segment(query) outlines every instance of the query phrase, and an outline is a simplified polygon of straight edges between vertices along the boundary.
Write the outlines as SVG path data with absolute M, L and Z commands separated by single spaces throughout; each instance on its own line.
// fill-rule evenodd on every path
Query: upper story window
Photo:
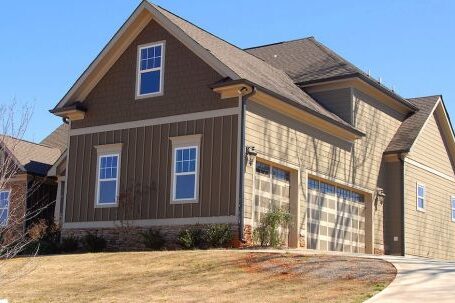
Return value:
M 120 167 L 120 160 L 121 144 L 110 144 L 106 145 L 96 146 L 98 156 L 97 171 L 95 206 L 99 207 L 112 207 L 118 205 Z
M 416 188 L 416 207 L 418 211 L 425 211 L 426 203 L 425 198 L 426 200 L 426 190 L 424 185 L 422 184 L 417 183 Z
M 455 221 L 455 196 L 452 196 L 451 199 L 451 218 L 454 223 Z
M 200 135 L 191 135 L 189 136 L 175 137 L 171 138 L 173 147 L 172 181 L 171 203 L 193 203 L 198 202 L 199 172 L 199 161 Z
M 164 57 L 164 50 L 165 46 L 164 42 L 158 42 L 145 45 L 139 46 L 138 51 L 137 85 L 136 98 L 155 96 L 153 95 L 162 95 L 163 91 L 163 79 Z
M 9 203 L 10 191 L 0 191 L 0 226 L 6 226 L 8 221 L 9 209 Z

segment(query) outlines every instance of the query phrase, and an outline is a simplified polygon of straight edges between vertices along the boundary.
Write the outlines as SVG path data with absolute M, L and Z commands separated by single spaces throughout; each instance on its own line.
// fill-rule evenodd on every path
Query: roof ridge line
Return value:
M 406 98 L 407 100 L 420 99 L 426 98 L 437 97 L 441 98 L 442 96 L 442 94 L 436 94 L 434 95 L 420 96 L 418 97 Z
M 250 47 L 242 49 L 245 51 L 247 50 L 259 48 L 271 46 L 281 44 L 293 42 L 307 40 L 314 39 L 314 36 L 306 36 L 308 37 L 299 38 L 288 40 L 277 42 L 266 44 L 255 46 Z

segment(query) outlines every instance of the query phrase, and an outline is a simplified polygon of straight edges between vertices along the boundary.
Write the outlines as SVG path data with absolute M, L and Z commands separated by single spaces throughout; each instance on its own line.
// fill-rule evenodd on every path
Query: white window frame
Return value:
M 416 182 L 416 210 L 422 212 L 426 212 L 426 202 L 427 204 L 426 197 L 426 188 L 425 184 L 418 182 Z M 423 197 L 420 197 L 419 194 L 419 187 L 422 187 L 424 192 Z M 419 207 L 419 198 L 422 198 L 423 200 L 423 207 Z
M 451 221 L 454 222 L 455 222 L 455 218 L 454 213 L 455 209 L 453 201 L 454 203 L 455 201 L 455 195 L 453 195 L 450 197 L 450 201 L 451 217 Z
M 7 214 L 6 215 L 6 221 L 4 223 L 0 223 L 0 227 L 4 227 L 8 225 L 9 217 L 9 211 L 11 200 L 11 191 L 10 189 L 6 190 L 2 189 L 4 190 L 0 190 L 0 194 L 1 193 L 7 192 L 8 194 L 8 201 L 6 209 Z M 0 208 L 0 209 L 4 209 L 2 208 Z
M 96 179 L 95 202 L 95 208 L 102 208 L 117 207 L 118 205 L 120 185 L 121 165 L 121 148 L 122 144 L 109 144 L 105 145 L 94 146 L 97 150 L 97 160 Z M 112 156 L 117 156 L 118 158 L 117 163 L 116 178 L 104 179 L 100 180 L 101 159 L 105 157 L 110 157 Z M 105 181 L 111 181 L 116 179 L 116 197 L 114 203 L 99 203 L 100 195 L 100 182 Z
M 136 83 L 136 99 L 140 99 L 152 97 L 157 96 L 162 96 L 164 93 L 164 75 L 165 53 L 165 41 L 159 41 L 141 45 L 138 46 L 137 55 Z M 155 46 L 161 46 L 161 63 L 159 68 L 153 68 L 141 71 L 140 67 L 141 65 L 141 50 Z M 144 94 L 140 94 L 141 76 L 142 73 L 157 71 L 158 69 L 160 72 L 160 78 L 159 91 L 151 93 Z
M 199 133 L 198 135 L 191 135 L 187 136 L 175 137 L 170 138 L 172 142 L 172 154 L 171 177 L 171 181 L 172 183 L 170 197 L 170 204 L 177 204 L 198 203 L 199 199 L 199 183 L 200 175 L 199 171 L 200 161 L 200 142 L 202 137 Z M 196 163 L 194 172 L 190 172 L 176 173 L 176 156 L 178 150 L 190 149 L 191 148 L 196 148 Z M 177 176 L 184 175 L 192 175 L 195 175 L 194 195 L 192 198 L 176 199 L 176 186 Z

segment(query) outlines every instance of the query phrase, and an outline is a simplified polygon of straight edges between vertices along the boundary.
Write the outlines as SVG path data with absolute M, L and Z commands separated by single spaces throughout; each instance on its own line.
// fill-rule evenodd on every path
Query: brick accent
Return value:
M 69 229 L 63 229 L 61 233 L 62 238 L 73 236 L 81 239 L 88 233 L 96 234 L 102 237 L 106 240 L 107 244 L 106 250 L 111 251 L 129 251 L 144 250 L 146 248 L 142 242 L 141 232 L 144 232 L 150 229 L 159 229 L 166 240 L 166 248 L 175 249 L 180 247 L 177 242 L 178 235 L 182 230 L 190 228 L 199 228 L 204 229 L 208 227 L 208 225 L 173 225 L 171 226 L 136 227 L 130 227 L 122 226 L 111 228 L 91 228 Z M 233 239 L 238 238 L 237 225 L 231 225 Z
M 17 181 L 11 182 L 5 186 L 10 192 L 10 198 L 8 216 L 8 224 L 3 232 L 4 241 L 7 243 L 16 240 L 21 237 L 24 232 L 26 209 L 27 187 L 27 181 L 25 180 L 23 181 Z

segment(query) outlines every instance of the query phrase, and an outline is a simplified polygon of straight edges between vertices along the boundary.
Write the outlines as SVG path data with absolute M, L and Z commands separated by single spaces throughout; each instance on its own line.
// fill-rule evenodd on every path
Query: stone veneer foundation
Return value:
M 73 236 L 82 239 L 86 234 L 91 233 L 102 237 L 106 240 L 107 244 L 106 250 L 111 251 L 134 251 L 147 249 L 146 248 L 143 243 L 141 233 L 150 230 L 148 229 L 159 230 L 166 240 L 165 247 L 172 249 L 179 247 L 177 240 L 178 235 L 182 230 L 190 228 L 197 228 L 206 229 L 210 225 L 169 225 L 167 226 L 135 227 L 129 226 L 122 226 L 111 228 L 80 228 L 62 229 L 61 234 L 62 238 Z M 234 247 L 238 242 L 238 226 L 230 224 L 233 238 L 232 241 Z

